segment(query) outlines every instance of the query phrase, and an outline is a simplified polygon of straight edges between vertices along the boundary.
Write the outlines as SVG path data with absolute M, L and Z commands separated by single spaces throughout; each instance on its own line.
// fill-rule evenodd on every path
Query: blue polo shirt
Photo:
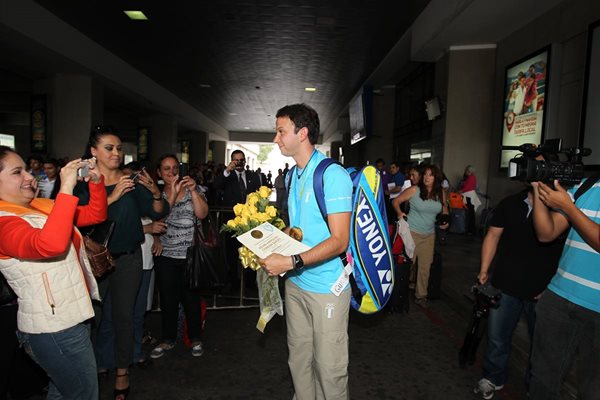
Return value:
M 289 172 L 294 174 L 288 178 L 290 183 L 288 202 L 289 221 L 291 227 L 299 227 L 303 233 L 302 242 L 313 247 L 330 237 L 330 232 L 327 224 L 320 212 L 313 188 L 313 178 L 315 167 L 327 156 L 315 150 L 305 169 L 296 168 Z M 308 266 L 299 271 L 289 271 L 289 278 L 294 284 L 304 290 L 317 293 L 331 293 L 330 289 L 342 273 L 343 267 L 340 258 L 336 256 L 329 260 L 318 264 Z M 326 169 L 323 177 L 324 181 L 324 191 L 327 214 L 346 212 L 352 212 L 352 197 L 353 185 L 348 173 L 344 168 L 334 163 Z
M 571 228 L 568 234 L 557 272 L 548 287 L 551 291 L 568 300 L 583 307 L 600 313 L 600 254 L 585 242 L 575 229 Z M 600 182 L 596 182 L 587 192 L 576 201 L 577 207 L 589 218 L 597 224 L 600 224 Z M 572 197 L 580 184 L 568 191 Z

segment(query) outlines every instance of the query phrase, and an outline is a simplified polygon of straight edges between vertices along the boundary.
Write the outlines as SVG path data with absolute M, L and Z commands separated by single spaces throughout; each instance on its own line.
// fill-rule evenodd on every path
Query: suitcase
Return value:
M 411 265 L 411 261 L 406 261 L 401 263 L 395 262 L 395 277 L 394 288 L 389 303 L 389 310 L 392 312 L 408 313 L 410 301 L 409 302 L 410 292 L 409 285 Z
M 451 208 L 450 213 L 451 222 L 450 224 L 449 231 L 452 233 L 457 233 L 462 234 L 466 233 L 467 229 L 467 208 L 461 208 L 457 209 L 455 208 Z
M 432 264 L 430 269 L 430 273 L 428 285 L 428 299 L 433 300 L 442 298 L 441 297 L 442 267 L 442 257 L 440 252 L 436 251 L 435 250 Z
M 396 231 L 396 224 L 390 224 L 389 228 L 392 244 L 392 254 L 394 262 L 395 274 L 394 287 L 391 298 L 388 303 L 388 310 L 393 313 L 397 312 L 401 313 L 404 312 L 408 313 L 410 301 L 409 300 L 410 294 L 409 283 L 410 279 L 411 263 L 404 250 L 404 244 L 400 236 Z

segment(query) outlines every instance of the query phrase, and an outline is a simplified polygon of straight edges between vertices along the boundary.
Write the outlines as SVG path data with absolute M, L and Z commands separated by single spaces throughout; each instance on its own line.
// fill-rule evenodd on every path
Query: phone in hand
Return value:
M 77 173 L 78 177 L 84 178 L 88 176 L 90 168 L 88 164 L 85 165 L 77 170 Z
M 131 179 L 136 183 L 139 181 L 140 174 L 145 170 L 145 167 L 142 167 L 142 169 L 140 171 L 136 172 L 131 175 Z
M 184 177 L 189 175 L 189 164 L 180 162 L 179 165 L 179 171 L 178 176 L 179 174 L 179 179 L 181 179 Z

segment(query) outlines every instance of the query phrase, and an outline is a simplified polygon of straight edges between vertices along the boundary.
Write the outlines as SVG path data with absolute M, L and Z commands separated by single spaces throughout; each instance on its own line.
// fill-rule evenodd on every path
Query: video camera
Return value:
M 476 307 L 475 312 L 481 312 L 483 316 L 486 316 L 490 308 L 497 308 L 499 304 L 502 294 L 500 290 L 495 288 L 489 284 L 480 284 L 478 283 L 472 286 L 471 291 L 475 296 L 475 301 Z
M 534 144 L 525 144 L 518 146 L 502 146 L 502 150 L 517 150 L 523 153 L 509 160 L 508 176 L 512 180 L 527 182 L 540 181 L 551 185 L 557 179 L 562 186 L 569 187 L 578 183 L 584 178 L 584 167 L 582 158 L 591 154 L 591 150 L 587 148 L 570 148 L 563 150 L 561 148 L 561 139 L 551 139 L 538 146 Z M 543 156 L 545 160 L 536 160 L 538 156 Z M 566 160 L 561 161 L 559 155 L 562 155 Z

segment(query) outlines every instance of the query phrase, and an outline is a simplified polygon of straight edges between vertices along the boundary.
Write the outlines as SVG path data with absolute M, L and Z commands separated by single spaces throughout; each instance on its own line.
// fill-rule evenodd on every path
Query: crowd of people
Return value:
M 348 249 L 353 185 L 347 170 L 335 164 L 323 174 L 326 217 L 319 211 L 312 184 L 316 166 L 326 156 L 315 148 L 320 130 L 318 113 L 306 104 L 292 104 L 277 110 L 275 142 L 284 156 L 292 157 L 297 165 L 291 173 L 287 164 L 275 176 L 248 169 L 244 152 L 236 149 L 227 165 L 193 164 L 186 176 L 181 176 L 179 159 L 170 153 L 161 157 L 156 167 L 134 163 L 123 166 L 122 142 L 115 129 L 99 126 L 92 130 L 82 158 L 63 163 L 31 156 L 27 166 L 21 157 L 8 147 L 0 146 L 0 235 L 11 240 L 0 241 L 0 271 L 19 300 L 10 304 L 16 311 L 18 341 L 49 378 L 48 399 L 98 399 L 98 375 L 114 369 L 114 399 L 122 400 L 130 396 L 129 367 L 147 361 L 141 347 L 145 313 L 152 298 L 151 269 L 155 271 L 161 311 L 161 340 L 148 356 L 159 359 L 175 346 L 180 303 L 185 314 L 192 357 L 203 355 L 200 295 L 184 285 L 183 274 L 195 227 L 208 215 L 211 204 L 230 209 L 264 184 L 275 188 L 279 210 L 287 213 L 288 228 L 311 249 L 291 256 L 272 254 L 258 262 L 270 276 L 285 274 L 285 299 L 289 366 L 296 399 L 348 399 L 348 323 L 351 291 L 344 273 L 345 261 L 338 256 Z M 557 181 L 553 187 L 534 181 L 526 191 L 504 199 L 497 208 L 481 250 L 480 284 L 491 282 L 504 293 L 499 308 L 491 311 L 482 378 L 474 390 L 488 400 L 505 385 L 512 333 L 522 312 L 526 312 L 533 349 L 527 379 L 532 399 L 557 398 L 570 363 L 577 355 L 588 367 L 579 371 L 581 399 L 593 399 L 600 389 L 599 312 L 600 225 L 596 221 L 600 207 L 600 185 L 564 190 Z M 448 181 L 438 166 L 391 163 L 388 171 L 382 158 L 376 161 L 387 199 L 389 221 L 406 218 L 415 247 L 413 275 L 415 303 L 426 309 L 430 268 L 433 261 L 436 231 L 448 229 Z M 113 271 L 99 278 L 93 277 L 80 231 L 108 220 L 115 222 L 108 248 L 116 265 Z M 235 239 L 226 243 L 229 280 L 240 285 L 241 276 Z M 465 196 L 476 195 L 477 185 L 473 166 L 467 166 L 459 188 Z M 490 267 L 495 256 L 498 262 L 493 274 Z

